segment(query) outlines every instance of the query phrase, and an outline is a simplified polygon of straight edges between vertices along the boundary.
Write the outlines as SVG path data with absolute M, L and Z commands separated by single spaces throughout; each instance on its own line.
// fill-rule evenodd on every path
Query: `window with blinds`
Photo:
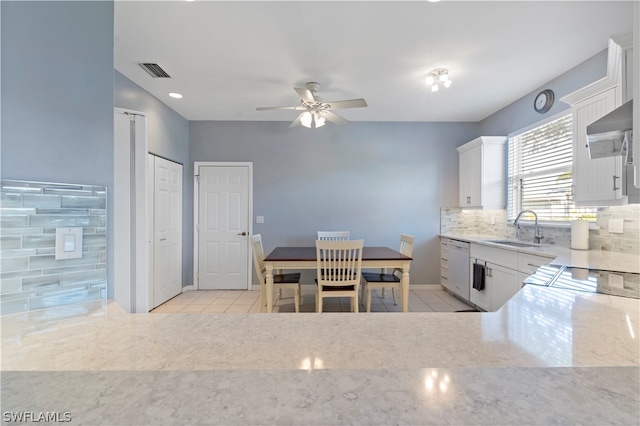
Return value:
M 588 220 L 596 220 L 596 209 L 584 208 L 577 208 L 574 203 L 572 193 L 572 116 L 569 114 L 534 128 L 509 137 L 508 146 L 508 202 L 507 213 L 509 219 L 514 219 L 521 210 L 532 210 L 537 213 L 539 221 L 568 221 L 580 218 Z

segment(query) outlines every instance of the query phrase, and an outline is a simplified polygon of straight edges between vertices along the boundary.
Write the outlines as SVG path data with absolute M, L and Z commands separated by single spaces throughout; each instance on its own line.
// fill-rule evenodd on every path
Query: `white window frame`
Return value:
M 567 116 L 571 116 L 571 110 L 569 109 L 545 118 L 530 125 L 515 131 L 508 134 L 507 153 L 507 162 L 510 162 L 511 144 L 513 138 Z M 571 210 L 580 210 L 567 220 L 549 220 L 541 219 L 538 225 L 556 227 L 562 227 L 569 226 L 571 221 L 577 219 L 583 215 L 587 215 L 589 221 L 595 221 L 597 209 L 575 207 L 575 201 Z M 513 221 L 518 213 L 523 210 L 520 202 L 520 196 L 516 194 L 517 206 L 513 207 L 511 202 L 512 180 L 510 168 L 508 163 L 506 172 L 507 188 L 507 221 Z M 526 178 L 534 178 L 551 174 L 564 172 L 573 173 L 572 164 L 567 164 L 545 169 L 539 172 L 531 172 L 526 174 Z M 522 223 L 533 223 L 533 220 L 523 216 Z M 521 172 L 515 176 L 524 176 Z

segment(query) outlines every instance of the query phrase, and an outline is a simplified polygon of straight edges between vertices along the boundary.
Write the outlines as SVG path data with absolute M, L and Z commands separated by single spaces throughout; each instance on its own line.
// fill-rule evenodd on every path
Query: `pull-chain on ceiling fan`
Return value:
M 297 106 L 269 107 L 260 107 L 256 108 L 257 111 L 270 110 L 293 110 L 304 111 L 291 123 L 290 128 L 295 126 L 302 125 L 308 128 L 316 128 L 325 125 L 326 120 L 341 125 L 348 124 L 349 121 L 331 111 L 341 109 L 363 107 L 367 107 L 367 102 L 363 99 L 356 99 L 327 102 L 323 102 L 316 94 L 319 84 L 315 82 L 307 82 L 304 88 L 294 88 L 300 97 L 302 102 Z

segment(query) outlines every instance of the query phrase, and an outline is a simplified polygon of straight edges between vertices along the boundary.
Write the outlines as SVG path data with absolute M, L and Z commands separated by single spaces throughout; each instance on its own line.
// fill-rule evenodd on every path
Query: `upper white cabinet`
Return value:
M 594 159 L 590 158 L 587 143 L 586 130 L 587 126 L 626 102 L 631 93 L 629 86 L 633 81 L 629 77 L 632 72 L 631 61 L 632 51 L 631 35 L 625 35 L 609 42 L 607 76 L 561 99 L 572 106 L 573 122 L 573 195 L 576 206 L 598 206 L 628 204 L 627 189 L 628 171 L 622 156 Z
M 459 155 L 459 208 L 476 208 L 499 209 L 505 208 L 505 175 L 506 171 L 505 152 L 506 137 L 498 136 L 482 136 L 457 148 Z
M 586 127 L 593 122 L 620 105 L 617 88 L 613 87 L 602 92 L 576 103 L 573 107 L 573 136 L 574 140 L 573 155 L 573 172 L 574 200 L 576 204 L 589 206 L 598 205 L 621 204 L 627 202 L 622 190 L 623 182 L 623 156 L 590 159 L 587 143 Z

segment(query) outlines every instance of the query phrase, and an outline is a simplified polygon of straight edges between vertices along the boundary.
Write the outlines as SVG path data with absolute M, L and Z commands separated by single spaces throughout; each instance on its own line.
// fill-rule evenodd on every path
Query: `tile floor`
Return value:
M 181 294 L 154 309 L 151 313 L 246 313 L 259 312 L 259 302 L 260 294 L 259 290 L 241 291 L 235 289 L 225 291 L 189 291 Z M 409 312 L 451 312 L 462 310 L 472 309 L 472 307 L 441 289 L 433 286 L 416 286 L 410 289 L 409 304 Z M 393 298 L 390 290 L 386 290 L 386 297 L 382 299 L 380 290 L 373 290 L 371 312 L 402 312 L 399 297 L 397 306 L 393 304 Z M 324 301 L 323 312 L 350 312 L 350 298 L 329 298 Z M 273 312 L 295 312 L 293 295 L 293 291 L 283 291 L 282 298 L 277 299 L 277 294 L 274 294 L 275 303 Z M 301 312 L 315 312 L 315 285 L 302 285 L 302 297 Z M 360 311 L 366 310 L 361 304 Z

